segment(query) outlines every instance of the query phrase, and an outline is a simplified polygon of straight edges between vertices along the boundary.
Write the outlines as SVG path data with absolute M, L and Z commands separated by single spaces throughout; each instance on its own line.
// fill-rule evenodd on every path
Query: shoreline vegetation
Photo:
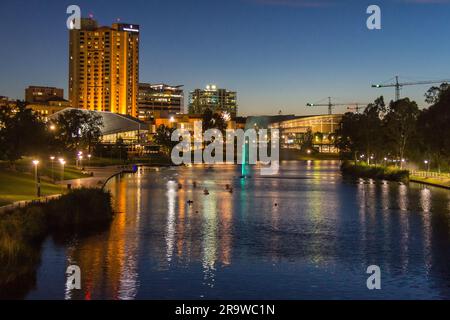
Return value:
M 342 162 L 341 169 L 342 175 L 358 178 L 370 178 L 378 180 L 384 180 L 401 182 L 406 183 L 411 182 L 423 184 L 441 188 L 450 189 L 450 177 L 444 177 L 444 175 L 436 177 L 432 176 L 419 176 L 405 169 L 400 169 L 393 166 L 388 167 L 384 166 L 368 165 L 364 163 L 360 163 L 356 164 L 352 161 L 346 161 Z
M 45 203 L 32 204 L 22 208 L 17 208 L 0 215 L 0 266 L 0 298 L 2 298 L 2 292 L 21 299 L 34 286 L 36 279 L 36 271 L 40 263 L 42 244 L 47 237 L 51 236 L 58 241 L 66 241 L 76 234 L 82 235 L 108 226 L 113 218 L 112 202 L 110 193 L 97 188 L 90 189 L 86 188 L 71 191 L 59 198 Z
M 343 174 L 347 176 L 351 176 L 357 178 L 370 178 L 380 180 L 384 180 L 402 182 L 406 183 L 410 181 L 409 171 L 390 166 L 391 167 L 379 166 L 373 166 L 365 164 L 356 164 L 351 161 L 344 161 L 341 166 L 341 170 Z

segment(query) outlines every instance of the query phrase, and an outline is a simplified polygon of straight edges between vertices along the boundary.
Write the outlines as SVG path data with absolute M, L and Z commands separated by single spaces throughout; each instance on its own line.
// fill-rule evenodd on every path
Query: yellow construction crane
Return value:
M 400 92 L 403 86 L 422 85 L 432 84 L 443 83 L 449 83 L 450 81 L 449 79 L 439 80 L 422 81 L 412 82 L 399 82 L 399 76 L 395 76 L 395 81 L 394 83 L 386 84 L 375 84 L 371 87 L 375 88 L 395 87 L 395 101 L 401 100 L 400 99 Z

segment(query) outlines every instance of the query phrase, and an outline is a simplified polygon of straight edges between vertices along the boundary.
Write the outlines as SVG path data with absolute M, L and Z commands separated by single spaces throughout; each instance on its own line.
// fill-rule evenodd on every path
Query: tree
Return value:
M 308 128 L 306 133 L 302 136 L 301 147 L 301 151 L 303 152 L 307 152 L 308 150 L 312 151 L 313 147 L 313 143 L 314 137 L 311 128 Z
M 56 128 L 56 138 L 65 149 L 72 151 L 76 150 L 79 148 L 87 148 L 90 153 L 94 144 L 98 142 L 101 135 L 101 128 L 103 125 L 103 120 L 101 116 L 96 113 L 90 111 L 75 109 L 71 109 L 60 114 L 55 122 Z
M 449 163 L 450 155 L 450 87 L 444 84 L 439 87 L 441 88 L 433 87 L 428 91 L 429 96 L 434 97 L 426 102 L 431 102 L 434 104 L 421 112 L 418 118 L 418 131 L 420 134 L 424 151 L 428 160 L 432 160 L 437 166 L 439 170 L 443 161 L 447 160 Z
M 176 129 L 164 125 L 160 125 L 156 130 L 154 137 L 154 142 L 162 147 L 164 152 L 169 155 L 171 151 L 179 142 L 173 141 L 171 139 L 172 134 Z
M 449 88 L 449 84 L 447 83 L 443 83 L 438 87 L 434 86 L 429 89 L 425 94 L 425 101 L 430 104 L 434 104 L 438 102 L 440 99 L 442 94 L 444 94 Z
M 38 155 L 44 153 L 49 148 L 49 134 L 45 125 L 33 112 L 32 110 L 27 108 L 26 102 L 17 101 L 16 106 L 12 107 L 8 106 L 0 109 L 0 154 L 2 158 L 7 159 L 10 163 L 11 167 L 14 167 L 15 162 L 25 156 Z
M 341 151 L 343 153 L 350 153 L 354 155 L 356 162 L 358 153 L 365 154 L 369 164 L 372 154 L 376 158 L 377 154 L 379 156 L 385 151 L 383 141 L 384 137 L 383 130 L 383 118 L 386 113 L 386 108 L 383 97 L 379 97 L 372 103 L 367 106 L 362 114 L 354 113 L 346 113 L 343 117 L 340 129 L 337 130 L 337 138 L 335 144 Z
M 204 132 L 210 129 L 217 129 L 221 131 L 224 134 L 227 127 L 227 124 L 222 114 L 217 113 L 213 113 L 210 109 L 206 109 L 203 115 L 202 116 L 202 124 L 203 130 Z
M 411 147 L 410 143 L 416 134 L 417 124 L 417 119 L 419 114 L 419 110 L 416 102 L 408 100 L 410 98 L 406 98 L 390 103 L 389 110 L 383 121 L 386 133 L 387 142 L 389 143 L 392 148 L 394 153 L 401 159 L 404 159 L 408 147 Z

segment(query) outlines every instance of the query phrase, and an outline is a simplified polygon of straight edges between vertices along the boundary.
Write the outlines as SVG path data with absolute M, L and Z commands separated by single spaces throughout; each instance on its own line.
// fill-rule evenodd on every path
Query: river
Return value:
M 139 173 L 126 175 L 109 182 L 108 187 L 113 195 L 116 216 L 108 229 L 94 235 L 74 238 L 59 244 L 49 237 L 43 245 L 41 263 L 36 274 L 36 285 L 25 295 L 26 299 L 416 299 L 450 299 L 450 191 L 419 185 L 367 180 L 346 180 L 341 176 L 338 161 L 300 162 L 283 162 L 278 176 L 262 177 L 256 169 L 249 169 L 251 178 L 240 179 L 241 171 L 237 166 L 158 168 L 142 168 Z M 69 265 L 78 265 L 81 270 L 81 290 L 66 289 L 65 269 Z M 368 290 L 366 268 L 375 264 L 381 268 L 381 290 Z M 233 188 L 232 193 L 226 189 L 227 183 Z M 210 195 L 203 194 L 206 187 Z

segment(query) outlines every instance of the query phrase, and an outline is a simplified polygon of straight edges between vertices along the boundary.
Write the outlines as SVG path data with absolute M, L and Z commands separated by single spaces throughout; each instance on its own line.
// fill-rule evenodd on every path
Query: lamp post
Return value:
M 89 168 L 91 165 L 91 159 L 92 155 L 90 154 L 88 154 L 88 162 Z
M 81 168 L 83 168 L 82 164 L 83 156 L 81 154 L 78 156 L 79 162 L 80 169 Z
M 429 175 L 430 167 L 430 161 L 428 160 L 424 160 L 424 164 L 425 164 L 427 169 L 427 173 L 426 177 L 430 176 Z
M 54 163 L 55 157 L 53 156 L 50 157 L 51 163 L 51 173 L 52 181 L 54 181 Z
M 39 161 L 37 160 L 33 160 L 32 162 L 34 166 L 35 172 L 35 179 L 36 191 L 36 195 L 39 199 L 40 195 L 40 187 L 38 179 L 38 169 Z
M 60 158 L 59 161 L 61 165 L 61 189 L 63 188 L 64 172 L 64 168 L 66 161 L 64 159 Z

